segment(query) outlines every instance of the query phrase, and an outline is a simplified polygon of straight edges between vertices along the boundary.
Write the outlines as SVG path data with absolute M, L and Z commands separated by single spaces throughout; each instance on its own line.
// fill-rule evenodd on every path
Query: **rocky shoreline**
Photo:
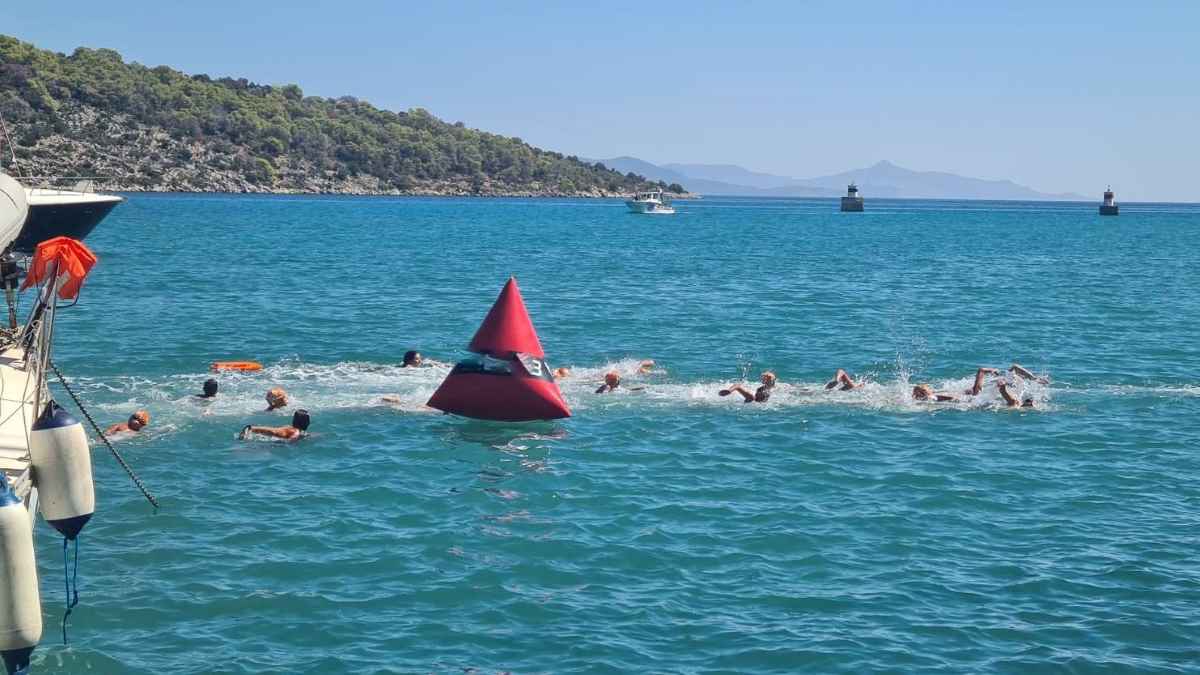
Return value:
M 164 194 L 239 194 L 294 195 L 363 196 L 437 197 L 454 198 L 468 197 L 481 198 L 552 198 L 617 199 L 626 200 L 632 198 L 633 194 L 603 191 L 584 192 L 580 191 L 569 193 L 554 191 L 514 191 L 497 190 L 476 192 L 460 186 L 443 186 L 401 191 L 397 189 L 387 190 L 366 190 L 351 186 L 335 187 L 331 189 L 269 189 L 251 185 L 243 189 L 198 188 L 178 189 L 137 186 L 124 186 L 116 182 L 95 179 L 90 189 L 97 192 Z M 671 200 L 701 200 L 703 196 L 697 193 L 669 194 Z M 70 188 L 71 180 L 64 183 L 55 183 L 58 188 Z
M 369 175 L 346 175 L 317 167 L 305 160 L 282 155 L 269 161 L 248 155 L 244 149 L 219 139 L 180 139 L 157 127 L 141 125 L 127 115 L 106 115 L 92 106 L 76 105 L 59 109 L 54 132 L 42 135 L 33 144 L 18 148 L 16 170 L 6 162 L 7 173 L 26 177 L 31 188 L 50 184 L 68 189 L 81 178 L 91 179 L 95 190 L 114 192 L 343 195 L 384 196 L 573 198 L 629 198 L 630 194 L 599 189 L 566 191 L 536 182 L 520 186 L 493 181 L 488 178 L 432 181 L 413 179 L 403 189 Z M 679 199 L 699 198 L 694 194 L 672 195 Z

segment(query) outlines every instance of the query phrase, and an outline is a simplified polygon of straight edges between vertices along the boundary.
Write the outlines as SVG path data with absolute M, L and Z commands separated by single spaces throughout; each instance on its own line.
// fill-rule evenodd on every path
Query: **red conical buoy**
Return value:
M 501 421 L 527 421 L 565 418 L 572 415 L 556 384 L 514 278 L 510 278 L 471 341 L 468 348 L 483 357 L 458 363 L 432 396 L 427 405 L 445 412 L 479 419 Z
M 541 358 L 545 356 L 538 337 L 532 324 L 515 278 L 511 276 L 468 346 L 469 351 L 504 358 L 513 353 L 525 353 Z

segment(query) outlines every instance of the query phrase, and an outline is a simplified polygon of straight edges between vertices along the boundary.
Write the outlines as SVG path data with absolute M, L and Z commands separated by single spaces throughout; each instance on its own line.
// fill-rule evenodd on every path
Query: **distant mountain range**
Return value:
M 717 195 L 796 197 L 834 197 L 844 195 L 848 184 L 855 182 L 864 196 L 937 199 L 1036 200 L 1087 200 L 1085 196 L 1069 193 L 1044 193 L 1008 180 L 988 180 L 961 176 L 945 172 L 917 171 L 904 168 L 885 160 L 868 167 L 816 178 L 802 179 L 751 171 L 736 165 L 720 164 L 672 164 L 657 165 L 632 157 L 619 157 L 599 161 L 608 167 L 623 172 L 631 172 L 668 183 L 679 183 L 692 192 Z

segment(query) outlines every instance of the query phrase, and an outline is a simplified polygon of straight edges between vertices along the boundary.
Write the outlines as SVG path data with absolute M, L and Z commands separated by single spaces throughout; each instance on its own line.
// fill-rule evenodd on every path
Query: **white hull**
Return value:
M 34 418 L 35 392 L 43 384 L 35 373 L 28 372 L 24 351 L 14 346 L 0 353 L 0 424 L 0 474 L 6 479 L 16 495 L 23 500 L 30 513 L 31 521 L 36 513 L 38 494 L 32 483 L 31 464 L 27 441 Z
M 625 203 L 631 212 L 642 214 L 675 214 L 675 209 L 670 206 L 665 206 L 660 203 L 640 201 L 626 201 Z

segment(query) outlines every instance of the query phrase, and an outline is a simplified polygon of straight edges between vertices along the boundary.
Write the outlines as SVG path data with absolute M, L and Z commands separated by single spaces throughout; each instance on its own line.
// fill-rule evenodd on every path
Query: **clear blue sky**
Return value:
M 1121 200 L 1200 201 L 1200 128 L 1200 2 L 902 2 L 590 3 L 564 8 L 524 2 L 444 4 L 364 0 L 333 2 L 258 0 L 187 2 L 112 0 L 105 2 L 10 2 L 0 32 L 68 54 L 76 46 L 111 47 L 135 62 L 274 84 L 297 83 L 310 95 L 353 95 L 390 110 L 422 106 L 444 119 L 521 138 L 542 147 L 594 158 L 633 155 L 653 162 L 734 163 L 756 170 L 801 177 L 833 173 L 886 159 L 918 170 L 943 170 L 984 178 L 1008 178 L 1044 191 L 1097 195 L 1111 182 Z

